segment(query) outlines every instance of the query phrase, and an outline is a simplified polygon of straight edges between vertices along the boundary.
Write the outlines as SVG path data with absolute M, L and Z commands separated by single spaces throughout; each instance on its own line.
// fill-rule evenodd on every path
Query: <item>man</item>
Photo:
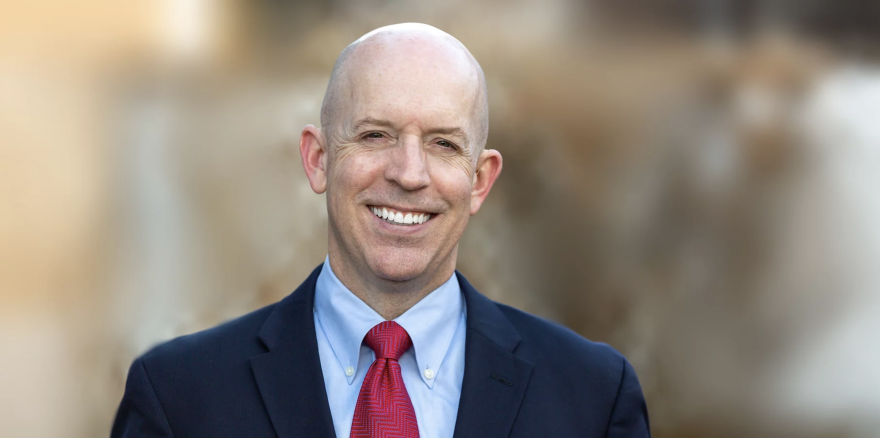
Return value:
M 163 344 L 134 361 L 111 435 L 115 437 L 393 437 L 649 437 L 646 407 L 635 373 L 625 359 L 606 345 L 592 343 L 566 329 L 484 298 L 455 270 L 458 244 L 469 218 L 479 210 L 501 170 L 502 160 L 498 151 L 484 149 L 488 132 L 487 94 L 482 69 L 465 47 L 451 36 L 427 25 L 407 24 L 375 29 L 343 50 L 333 70 L 322 109 L 321 128 L 307 126 L 302 133 L 300 147 L 305 172 L 315 193 L 326 193 L 329 222 L 328 257 L 296 291 L 282 301 L 215 328 Z

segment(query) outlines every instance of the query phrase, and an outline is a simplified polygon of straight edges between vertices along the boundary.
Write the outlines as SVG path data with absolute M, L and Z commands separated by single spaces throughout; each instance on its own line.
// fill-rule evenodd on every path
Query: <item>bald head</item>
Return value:
M 470 217 L 478 212 L 502 168 L 500 152 L 485 148 L 488 127 L 486 92 L 482 70 L 467 49 L 452 36 L 427 25 L 407 24 L 381 28 L 362 37 L 345 49 L 337 60 L 322 107 L 322 129 L 307 124 L 300 137 L 300 153 L 309 184 L 316 193 L 326 193 L 329 237 L 328 253 L 335 272 L 344 285 L 388 320 L 394 318 L 449 279 L 455 269 L 458 244 Z
M 343 124 L 355 105 L 368 103 L 382 106 L 382 96 L 370 92 L 371 85 L 377 82 L 390 81 L 397 86 L 395 91 L 412 95 L 460 91 L 468 102 L 465 107 L 473 121 L 469 138 L 471 152 L 478 155 L 485 145 L 488 134 L 488 105 L 485 78 L 480 65 L 463 44 L 447 33 L 428 25 L 413 23 L 407 23 L 383 27 L 367 33 L 344 49 L 335 64 L 322 105 L 321 122 L 323 129 L 331 139 L 334 131 L 347 128 Z

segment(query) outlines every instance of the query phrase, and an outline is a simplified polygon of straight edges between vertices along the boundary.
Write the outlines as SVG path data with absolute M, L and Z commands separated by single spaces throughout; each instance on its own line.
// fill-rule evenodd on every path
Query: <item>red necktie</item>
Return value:
M 369 368 L 358 397 L 351 429 L 350 438 L 389 438 L 394 437 L 419 438 L 419 433 L 414 408 L 404 385 L 398 360 L 402 354 L 412 346 L 412 341 L 404 328 L 392 321 L 385 321 L 372 328 L 365 337 L 365 343 L 374 351 L 376 359 Z

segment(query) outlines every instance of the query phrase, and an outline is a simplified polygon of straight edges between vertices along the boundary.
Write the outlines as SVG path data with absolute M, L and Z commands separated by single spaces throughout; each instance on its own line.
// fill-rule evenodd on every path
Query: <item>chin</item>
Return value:
M 417 278 L 426 272 L 428 265 L 426 260 L 423 260 L 419 257 L 390 257 L 378 255 L 369 262 L 371 269 L 377 277 L 390 281 L 403 282 Z

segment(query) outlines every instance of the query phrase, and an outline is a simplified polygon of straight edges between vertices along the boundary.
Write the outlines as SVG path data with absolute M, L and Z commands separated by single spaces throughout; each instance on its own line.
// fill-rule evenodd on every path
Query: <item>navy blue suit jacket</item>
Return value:
M 136 437 L 310 437 L 335 438 L 318 352 L 313 317 L 313 302 L 319 267 L 290 295 L 279 302 L 212 329 L 175 339 L 151 350 L 133 362 L 111 434 L 111 438 Z M 467 304 L 465 370 L 454 438 L 535 437 L 650 437 L 646 405 L 635 373 L 626 359 L 607 345 L 590 342 L 570 330 L 490 300 L 478 292 L 461 274 L 456 272 Z

